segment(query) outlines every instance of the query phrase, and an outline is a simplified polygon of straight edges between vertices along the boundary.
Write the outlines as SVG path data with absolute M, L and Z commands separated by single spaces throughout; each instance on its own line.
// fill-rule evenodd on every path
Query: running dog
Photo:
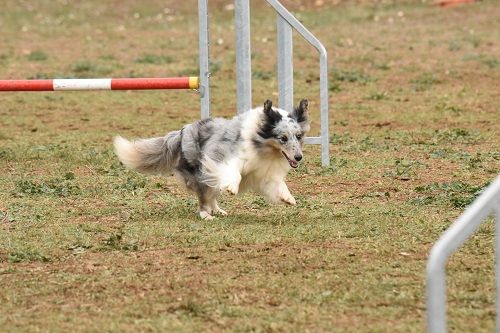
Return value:
M 145 174 L 159 174 L 168 175 L 173 173 L 181 184 L 185 185 L 187 189 L 195 192 L 199 200 L 199 216 L 203 219 L 213 219 L 215 215 L 228 215 L 217 204 L 217 196 L 223 191 L 234 195 L 251 189 L 263 195 L 273 203 L 282 202 L 292 205 L 297 204 L 284 181 L 286 175 L 291 168 L 297 168 L 303 157 L 302 149 L 304 137 L 310 128 L 308 117 L 308 101 L 304 99 L 290 112 L 277 108 L 273 108 L 271 100 L 266 100 L 263 107 L 256 108 L 230 119 L 215 118 L 204 119 L 185 126 L 180 130 L 169 132 L 166 136 L 139 140 L 131 142 L 119 136 L 114 138 L 115 152 L 122 163 L 129 168 Z

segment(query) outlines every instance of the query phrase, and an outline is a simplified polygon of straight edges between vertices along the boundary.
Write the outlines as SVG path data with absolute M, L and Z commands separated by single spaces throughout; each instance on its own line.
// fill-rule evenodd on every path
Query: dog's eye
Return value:
M 302 134 L 298 134 L 297 136 L 296 134 L 296 138 L 299 140 L 303 139 L 302 138 Z
M 288 137 L 286 136 L 282 136 L 280 139 L 280 140 L 282 143 L 286 143 L 288 141 Z

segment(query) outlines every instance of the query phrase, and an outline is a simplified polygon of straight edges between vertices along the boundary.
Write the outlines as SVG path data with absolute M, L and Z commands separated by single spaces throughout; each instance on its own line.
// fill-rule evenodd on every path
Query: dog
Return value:
M 272 101 L 266 100 L 263 106 L 250 110 L 231 119 L 215 118 L 207 118 L 185 126 L 180 130 L 169 132 L 167 136 L 129 141 L 119 136 L 114 138 L 115 152 L 119 159 L 126 167 L 145 174 L 158 174 L 169 175 L 173 173 L 179 182 L 197 195 L 199 202 L 198 214 L 203 219 L 213 219 L 215 215 L 228 215 L 225 211 L 218 206 L 217 197 L 222 191 L 235 195 L 248 190 L 252 190 L 265 196 L 270 202 L 277 203 L 282 202 L 293 206 L 297 202 L 290 192 L 284 180 L 291 167 L 296 169 L 303 158 L 302 148 L 304 141 L 304 137 L 310 128 L 308 117 L 308 101 L 304 99 L 290 112 L 272 106 Z

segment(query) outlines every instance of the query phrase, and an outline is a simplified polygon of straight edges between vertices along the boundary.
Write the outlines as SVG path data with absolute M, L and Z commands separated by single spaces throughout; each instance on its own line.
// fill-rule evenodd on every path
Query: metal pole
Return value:
M 500 176 L 498 176 L 484 191 L 442 235 L 432 248 L 427 265 L 427 307 L 428 333 L 442 333 L 446 332 L 446 301 L 445 268 L 448 259 L 474 232 L 488 215 L 500 207 Z
M 309 43 L 316 48 L 320 56 L 320 102 L 321 124 L 321 137 L 309 137 L 304 141 L 307 143 L 321 144 L 322 154 L 321 152 L 322 164 L 324 166 L 329 166 L 329 156 L 328 109 L 328 80 L 327 57 L 327 53 L 325 48 L 321 43 L 310 31 L 305 28 L 303 24 L 299 21 L 277 0 L 267 0 L 267 1 L 281 17 L 284 20 L 293 28 Z
M 427 271 L 427 317 L 428 325 L 427 329 L 429 333 L 446 333 L 446 292 L 445 271 L 446 259 L 441 256 L 439 258 L 432 261 L 428 260 Z M 434 249 L 431 253 L 431 257 L 439 256 Z
M 237 112 L 242 113 L 251 109 L 252 105 L 251 59 L 250 36 L 250 9 L 249 0 L 235 0 L 235 23 L 236 45 L 236 70 L 237 92 Z
M 328 166 L 330 161 L 329 158 L 329 115 L 328 106 L 329 102 L 328 95 L 328 79 L 327 58 L 326 49 L 324 52 L 320 52 L 320 104 L 321 132 L 321 151 L 322 166 Z
M 286 110 L 290 112 L 293 110 L 293 43 L 292 28 L 289 23 L 278 14 L 277 15 L 277 44 L 278 52 L 277 50 L 278 90 L 278 106 L 282 109 Z
M 495 251 L 496 261 L 495 265 L 496 293 L 496 333 L 500 333 L 500 323 L 499 319 L 500 315 L 500 200 L 498 200 L 498 205 L 494 211 L 496 219 L 495 230 L 495 241 L 496 247 Z
M 199 37 L 199 49 L 200 85 L 199 89 L 200 97 L 200 108 L 201 118 L 204 119 L 210 117 L 210 89 L 209 54 L 209 43 L 208 20 L 208 5 L 207 0 L 198 0 Z
M 172 77 L 170 78 L 124 78 L 72 79 L 54 79 L 32 80 L 0 80 L 0 91 L 52 91 L 71 90 L 75 91 L 96 90 L 142 90 L 165 89 L 199 89 L 199 77 Z

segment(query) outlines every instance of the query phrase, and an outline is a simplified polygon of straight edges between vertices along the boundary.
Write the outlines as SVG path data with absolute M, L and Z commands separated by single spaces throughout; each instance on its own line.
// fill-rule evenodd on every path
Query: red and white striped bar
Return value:
M 0 91 L 61 91 L 104 90 L 147 90 L 170 89 L 199 89 L 199 77 L 173 77 L 171 78 L 126 78 L 114 79 L 110 78 L 90 79 L 64 79 L 42 80 L 0 80 Z

